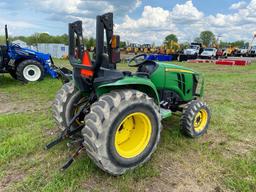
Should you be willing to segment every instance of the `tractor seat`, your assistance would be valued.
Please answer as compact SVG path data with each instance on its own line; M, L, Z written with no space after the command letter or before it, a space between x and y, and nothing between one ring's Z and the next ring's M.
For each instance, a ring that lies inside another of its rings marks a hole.
M95 83L110 82L108 83L113 82L119 80L123 78L124 78L124 74L120 71L108 69L102 67L99 71L97 77L95 77L94 81Z
M121 72L125 75L123 76L136 76L140 77L149 78L152 73L156 70L157 66L157 64L153 61L152 61L147 60L143 62L142 65L138 67L137 72L133 73L129 71L123 71Z
M113 82L121 79L124 78L124 74L120 71L113 69L113 64L109 63L109 56L105 53L101 55L100 60L100 64L98 64L100 67L97 72L94 81L95 83L110 82L108 83ZM95 63L94 64L95 66Z

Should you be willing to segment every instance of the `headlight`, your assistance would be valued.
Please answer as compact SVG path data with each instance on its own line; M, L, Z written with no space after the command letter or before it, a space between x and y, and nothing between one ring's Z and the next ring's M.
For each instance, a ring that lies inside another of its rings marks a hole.
M47 60L46 61L46 65L47 63L50 67L52 64L52 63L50 59L49 59Z
M199 82L200 78L200 75L196 74L194 76L197 82Z

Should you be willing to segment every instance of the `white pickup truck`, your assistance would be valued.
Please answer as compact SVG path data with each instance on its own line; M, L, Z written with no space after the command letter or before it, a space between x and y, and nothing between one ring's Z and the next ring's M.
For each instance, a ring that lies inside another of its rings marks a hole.
M191 43L190 47L186 49L182 50L184 51L178 55L177 60L180 61L186 61L190 59L197 59L198 57L202 51L202 44L200 43Z
M202 48L198 45L190 45L190 47L189 48L184 50L184 55L193 55L198 56L200 51L200 48Z
M204 49L204 51L200 54L200 58L205 59L213 59L217 57L217 53L216 55L217 51L217 49L215 48L208 48Z

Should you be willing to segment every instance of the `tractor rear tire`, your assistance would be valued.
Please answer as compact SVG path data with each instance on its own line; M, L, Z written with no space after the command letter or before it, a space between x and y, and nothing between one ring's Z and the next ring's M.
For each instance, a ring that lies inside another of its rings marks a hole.
M45 75L44 69L41 63L35 60L33 60L29 59L24 61L19 64L18 64L16 72L17 78L19 80L22 82L26 83L30 82L39 81L43 80L43 79Z
M56 123L61 131L63 131L68 127L68 123L73 117L76 111L75 105L80 102L82 98L83 100L83 97L80 91L75 88L73 81L72 81L63 85L61 89L58 92L53 103L52 108L53 116ZM81 122L78 121L73 124L70 128L70 130L73 130L80 125Z
M211 115L210 111L207 105L201 101L197 100L192 100L194 101L189 102L183 110L183 113L180 122L181 129L184 134L192 138L195 138L201 136L206 133L210 123Z
M159 107L155 104L153 99L140 91L128 89L130 90L123 90L113 91L102 96L91 106L91 110L89 114L85 116L85 126L82 130L82 134L84 138L84 145L89 156L99 168L113 175L120 175L125 173L125 172L141 165L148 161L153 153L155 151L160 139L160 133L162 128L161 123L161 117L159 111Z

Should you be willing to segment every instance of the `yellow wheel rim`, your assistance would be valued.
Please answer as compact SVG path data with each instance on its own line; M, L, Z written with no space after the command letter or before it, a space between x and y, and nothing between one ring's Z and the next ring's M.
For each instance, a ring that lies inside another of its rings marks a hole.
M117 152L121 157L126 158L132 158L142 153L147 146L149 142L151 136L152 128L151 122L149 118L146 114L140 112L136 112L129 115L122 121L117 130L115 136L115 147Z
M194 120L194 130L197 132L201 132L206 127L208 118L208 114L206 110L205 109L201 109L196 115L195 119Z

